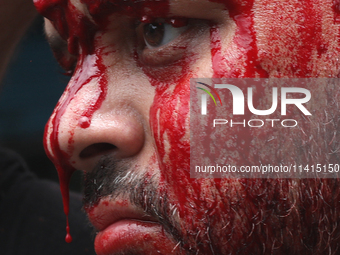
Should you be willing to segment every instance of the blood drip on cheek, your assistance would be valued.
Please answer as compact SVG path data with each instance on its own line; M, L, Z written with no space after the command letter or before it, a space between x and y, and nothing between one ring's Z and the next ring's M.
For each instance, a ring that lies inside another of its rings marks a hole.
M181 220L181 224L188 226L192 224L192 219L193 215L199 214L202 216L204 212L197 212L204 208L203 203L199 198L201 190L201 185L199 180L190 178L190 142L188 138L189 127L190 99L190 78L194 76L191 67L195 59L191 56L184 56L182 60L178 62L181 68L173 71L176 73L169 73L169 69L164 75L177 78L166 84L159 77L155 77L147 72L145 72L149 77L150 84L155 87L155 95L153 103L150 109L150 124L155 140L159 165L161 172L159 188L160 194L168 194L172 202L178 209L179 216ZM194 209L188 205L193 201L198 206ZM197 214L192 214L193 209Z
M175 192L176 199L185 200L186 198L184 186L190 181L190 173L186 171L174 171L174 169L188 169L190 162L190 142L183 139L187 130L184 124L189 116L189 109L190 95L188 85L189 87L189 76L185 76L179 80L174 91L170 94L165 86L158 86L156 81L151 85L156 86L156 95L150 110L150 124L155 135L155 139L162 175L161 183L165 183L176 189ZM170 145L170 152L166 150L166 145L167 141ZM174 112L174 110L179 102L180 106L178 111ZM167 157L172 160L169 162L162 162ZM182 206L184 201L178 201L178 206ZM164 186L160 188L167 189L168 187ZM168 141L164 140L166 135ZM187 93L183 93L183 91L187 91Z
M205 229L202 226L205 218L209 215L209 217L215 214L218 202L213 200L207 201L201 198L205 191L202 185L202 179L190 178L190 142L188 136L188 124L190 109L190 79L193 75L190 69L189 63L181 62L185 65L179 79L175 85L172 84L168 86L176 86L173 90L151 78L152 84L156 89L156 94L150 110L150 125L154 135L158 155L158 160L161 174L160 179L159 190L160 194L167 194L171 203L177 210L183 233L190 233L190 229L194 229L193 233L204 233ZM190 250L192 243L188 242L183 244L184 248ZM219 223L212 221L212 226ZM201 254L209 254L209 250L206 252ZM201 248L206 245L202 242Z
M176 89L172 92L168 91L169 84L165 84L159 77L154 77L147 69L145 70L140 65L137 52L135 54L135 61L144 71L149 78L150 83L156 90L156 94L152 105L150 109L150 125L154 134L159 134L155 139L158 154L158 158L162 172L160 183L160 187L161 191L168 193L168 183L173 187L177 187L175 194L176 198L183 200L178 202L178 206L184 205L186 198L185 191L182 187L190 182L190 173L185 171L174 172L173 169L189 169L190 159L190 146L189 141L182 139L185 135L187 131L184 124L189 116L189 105L190 99L189 80L192 74L189 68L192 60L188 57L183 56L183 60L178 62L181 68L178 74L178 69L175 70L176 74L169 74L168 68L164 74L167 77L176 77L172 84L176 84ZM169 10L169 1L141 1L153 10L157 10L156 16L163 17L167 15ZM164 138L165 134L169 140L171 149L169 157L172 161L163 165L162 161L165 157L167 153ZM185 25L186 20L174 19L169 20L170 23L179 27ZM141 16L141 20L147 22L150 18L150 13ZM155 9L160 4L164 6L160 9ZM175 113L173 110L179 105Z
M155 78L147 69L143 69L143 66L139 62L137 51L135 49L135 61L144 71L149 78L150 83L156 90L156 94L152 105L150 109L150 125L154 134L159 134L155 139L162 174L160 182L160 186L161 192L167 192L168 184L174 187L178 187L175 191L176 198L184 200L178 202L178 206L184 205L186 200L185 191L182 187L186 185L190 180L190 173L185 171L175 172L172 169L188 169L190 162L190 146L189 141L182 139L187 131L184 124L189 116L189 104L190 100L189 79L192 75L189 68L192 61L184 56L182 61L178 62L181 68L180 73L170 74L168 68L163 75L177 78L173 81L177 86L173 92L168 92L169 84L165 84L159 77ZM169 11L169 1L140 1L144 8L148 6L152 10L158 10L154 13L142 13L140 20L143 22L152 22L151 16L165 17ZM171 159L171 163L162 164L162 161L165 157L167 153L164 138L166 134L169 139L171 150L169 157ZM176 27L182 27L188 21L180 19L174 18L167 21ZM180 105L176 112L172 111L178 106L178 102ZM157 6L161 4L162 8L158 9Z
M229 60L226 65L232 70L226 70L226 66L225 62L228 60L222 53L222 40L219 27L215 24L211 24L210 29L210 34L211 58L213 73L213 78L252 78L256 77L267 78L269 73L262 69L258 59L258 51L256 41L256 36L254 28L253 12L252 11L254 0L245 1L242 6L232 1L216 0L211 0L212 2L216 2L224 4L229 13L230 16L236 24L236 31L233 40L233 42L242 53L242 58L234 60ZM235 136L238 150L243 162L248 162L248 158L250 146L250 142L252 141L252 135L250 127L238 130ZM254 96L256 101L264 94L263 87L258 86ZM242 117L250 118L251 114L248 112ZM224 141L222 141L222 148L224 145ZM208 146L206 149L209 150Z

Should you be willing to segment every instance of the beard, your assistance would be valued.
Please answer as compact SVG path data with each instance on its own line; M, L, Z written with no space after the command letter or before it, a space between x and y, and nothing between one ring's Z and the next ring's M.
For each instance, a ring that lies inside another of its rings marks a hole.
M172 239L181 247L183 254L336 254L338 250L338 242L340 235L339 227L340 223L339 210L340 191L338 179L195 179L192 183L192 187L187 187L187 203L183 205L176 204L176 198L172 196L172 187L168 185L166 189L160 182L157 174L150 174L151 170L147 169L138 175L136 169L131 170L132 162L118 161L109 156L104 156L93 171L84 175L84 208L93 206L102 198L108 197L113 200L119 196L129 200L132 204L159 221Z

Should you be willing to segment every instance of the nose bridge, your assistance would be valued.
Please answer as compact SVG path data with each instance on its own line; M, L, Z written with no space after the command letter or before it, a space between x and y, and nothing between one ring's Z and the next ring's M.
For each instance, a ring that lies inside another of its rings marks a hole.
M65 91L59 101L55 109L46 126L45 131L44 143L47 154L54 164L63 168L69 168L69 161L72 155L74 148L74 136L77 126L84 128L88 128L91 124L92 117L95 111L99 109L107 94L107 82L106 71L100 55L92 54L84 57L79 62L75 73Z
M145 112L141 112L138 105L131 103L131 95L128 93L120 93L123 87L125 92L132 82L129 75L124 74L118 77L118 72L122 67L118 65L113 65L109 62L104 63L100 51L96 51L98 55L89 55L80 61L70 82L53 113L46 127L45 134L45 147L49 156L56 165L63 169L72 169L90 171L94 168L102 156L109 154L116 159L120 159L130 157L137 155L144 145L145 135L144 128L146 124L144 118ZM112 61L115 56L111 54L107 61ZM133 95L139 92L133 91Z

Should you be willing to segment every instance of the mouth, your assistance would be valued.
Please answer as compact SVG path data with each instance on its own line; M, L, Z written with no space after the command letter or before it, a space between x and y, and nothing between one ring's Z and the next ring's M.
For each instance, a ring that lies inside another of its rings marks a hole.
M98 231L98 233L95 239L95 250L98 255L103 255L126 254L130 255L139 254L182 254L180 246L175 243L160 223L155 219L148 215L142 210L132 206L128 200L121 200L117 199L113 200L109 198L102 198L98 204L86 208L86 211L91 222Z

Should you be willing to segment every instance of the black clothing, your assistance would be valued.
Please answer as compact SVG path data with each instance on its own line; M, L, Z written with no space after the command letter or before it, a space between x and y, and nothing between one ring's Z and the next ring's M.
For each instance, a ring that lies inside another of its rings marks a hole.
M95 254L93 246L93 242L94 236L85 215L81 210L82 204L80 195L73 193L70 194L70 211L69 215L70 229L73 240L71 244L65 243L66 227L66 218L63 212L63 207L61 193L58 184L50 181L39 180L35 175L28 170L26 165L22 158L15 153L6 149L0 148L0 254L3 255L74 255Z

